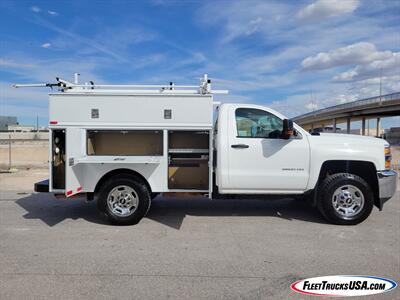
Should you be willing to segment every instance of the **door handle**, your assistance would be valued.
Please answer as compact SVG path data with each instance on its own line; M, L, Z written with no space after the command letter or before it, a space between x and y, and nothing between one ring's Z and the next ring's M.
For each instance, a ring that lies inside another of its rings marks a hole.
M233 148L239 148L244 149L245 148L249 148L249 145L243 144L235 144L230 146Z

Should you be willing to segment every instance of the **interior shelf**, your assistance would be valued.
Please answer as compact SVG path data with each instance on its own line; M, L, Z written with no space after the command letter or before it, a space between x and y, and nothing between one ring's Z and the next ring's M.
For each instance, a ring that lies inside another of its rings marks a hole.
M209 187L209 163L210 155L209 131L169 131L168 154L168 188L171 190L192 190L207 191Z
M191 153L198 154L205 153L209 153L209 149L194 149L176 148L174 149L169 149L168 153L188 153L193 154Z

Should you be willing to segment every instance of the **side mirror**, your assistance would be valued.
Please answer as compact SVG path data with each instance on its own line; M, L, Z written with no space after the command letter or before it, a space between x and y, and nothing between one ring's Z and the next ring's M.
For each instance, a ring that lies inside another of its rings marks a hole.
M294 133L293 121L289 119L284 119L283 122L283 128L281 137L284 139L288 139L295 134Z

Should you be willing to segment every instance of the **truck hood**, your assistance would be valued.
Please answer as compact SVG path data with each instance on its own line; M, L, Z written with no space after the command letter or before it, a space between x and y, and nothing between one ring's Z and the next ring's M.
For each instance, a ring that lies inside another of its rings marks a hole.
M312 136L313 138L318 139L318 138L326 142L332 141L333 142L343 144L341 143L362 144L366 143L369 144L374 143L380 145L384 145L389 143L383 139L378 138L369 136L355 135L351 134L331 133L320 133L320 136Z
M389 143L383 139L373 137L347 134L327 133L321 133L319 136L315 135L308 135L311 151L311 157L315 157L323 161L330 160L347 160L366 161L374 163L377 170L383 170L385 167L384 152L384 147Z

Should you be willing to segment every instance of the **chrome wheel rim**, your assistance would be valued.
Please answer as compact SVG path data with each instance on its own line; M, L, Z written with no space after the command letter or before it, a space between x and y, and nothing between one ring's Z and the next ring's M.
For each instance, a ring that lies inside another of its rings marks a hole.
M343 185L335 190L332 197L332 204L337 213L345 219L351 218L357 215L363 209L365 200L363 194L360 189L355 186L351 185Z
M111 190L108 195L107 202L108 207L112 213L118 216L122 217L126 217L132 215L136 210L138 206L139 201L139 197L134 189L128 186L124 185L120 185Z

